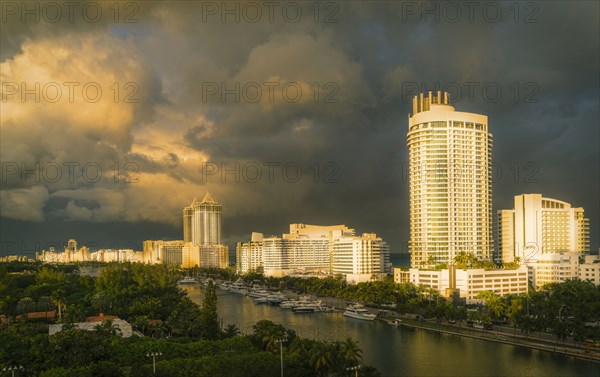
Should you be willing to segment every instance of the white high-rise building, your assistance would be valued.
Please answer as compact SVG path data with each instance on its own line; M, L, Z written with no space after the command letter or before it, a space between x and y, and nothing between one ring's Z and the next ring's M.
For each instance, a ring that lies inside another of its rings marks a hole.
M343 235L353 235L355 231L343 225L323 226L300 224L290 224L290 232L280 237L275 236L263 238L263 262L265 275L280 276L296 272L330 273L332 268L332 240Z
M354 282L369 281L372 275L384 274L391 270L391 264L389 256L389 246L383 240L373 233L369 234L365 233L360 236L342 236L335 239L333 245L332 259L333 273L345 275L347 280Z
M410 237L409 246L412 267L423 268L432 267L440 263L452 262L458 252L472 253L480 259L490 260L493 247L492 232L492 156L492 134L488 132L488 117L483 115L456 111L449 103L447 93L438 91L436 95L431 92L413 98L413 113L409 117L409 127L407 138L409 157L410 221Z
M237 270L239 273L256 272L263 272L263 241L264 237L262 233L253 232L251 238L251 242L238 242L236 249L236 258Z
M514 197L514 208L510 210L502 210L497 212L497 218L498 258L505 262L512 262L518 257L522 263L535 260L543 254L549 254L563 252L571 252L584 253L589 251L589 219L585 218L583 208L579 207L575 208L563 201L544 197L540 194L523 194Z

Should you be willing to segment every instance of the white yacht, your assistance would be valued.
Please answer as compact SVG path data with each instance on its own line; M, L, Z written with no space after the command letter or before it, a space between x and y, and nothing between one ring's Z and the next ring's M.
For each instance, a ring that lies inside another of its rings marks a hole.
M248 294L248 290L241 280L242 279L238 279L236 282L232 283L229 287L229 291L235 293L246 295Z
M254 288L248 292L248 296L255 298L265 297L269 295L269 292L263 289L255 288Z
M266 298L267 298L267 302L273 305L276 305L281 303L287 300L287 297L281 293L280 292L276 292L276 293L268 295Z
M197 284L198 282L195 278L189 277L184 277L184 278L179 280L177 283L179 284L186 285L193 284Z
M321 301L319 300L317 301L310 301L301 303L293 308L294 313L309 313L320 312L323 310L321 306Z
M280 303L280 307L283 309L292 309L297 306L310 302L310 297L308 296L302 296L297 300L287 300Z
M225 281L219 284L219 288L225 291L229 291L231 286L227 281Z
M343 315L348 317L357 319L373 321L377 317L376 315L371 313L366 309L360 305L351 305L346 308L346 309L343 314Z

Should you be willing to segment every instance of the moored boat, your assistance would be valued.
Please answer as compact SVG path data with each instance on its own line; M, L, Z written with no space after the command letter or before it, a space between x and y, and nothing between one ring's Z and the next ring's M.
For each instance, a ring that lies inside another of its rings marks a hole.
M344 316L357 319L363 320L374 321L377 316L376 315L371 313L361 305L349 305L345 310L343 314Z
M268 303L275 305L279 304L287 300L287 297L281 293L280 292L276 292L276 293L266 296Z
M248 294L248 290L246 286L244 284L241 279L239 279L235 282L229 285L229 291L240 294L244 295Z
M248 297L249 296L253 298L265 297L269 295L269 292L263 289L256 288L252 288L248 293Z
M198 282L195 278L189 277L184 277L184 278L179 280L177 283L180 284L184 285L193 284L197 284Z
M309 313L320 312L324 310L321 306L321 300L313 301L306 300L302 300L295 306L294 306L292 310L296 313Z

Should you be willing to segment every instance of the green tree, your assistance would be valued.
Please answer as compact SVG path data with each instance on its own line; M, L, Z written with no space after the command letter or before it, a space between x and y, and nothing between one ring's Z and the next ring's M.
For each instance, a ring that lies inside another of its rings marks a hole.
M276 341L284 338L291 342L296 336L295 331L287 329L280 324L275 323L269 320L260 320L253 327L253 333L252 337L254 344L264 350L271 351L278 349Z
M233 324L229 324L225 327L223 335L225 338L229 338L234 337L240 334L240 332L237 326Z
M342 358L347 366L353 365L357 365L362 359L362 355L363 351L359 347L357 341L349 337L341 343L341 348Z
M503 299L493 292L491 291L482 291L475 297L478 299L483 299L486 307L491 314L494 318L499 319L504 317L506 312L506 305Z
M17 312L22 314L24 313L28 313L34 310L35 306L35 302L29 297L25 297L21 299L20 299L17 304Z
M56 305L58 314L58 320L62 322L62 316L66 303L65 291L61 288L52 292L51 298L52 302Z
M218 339L221 334L217 309L217 297L214 284L211 280L205 289L202 307L200 311L200 328L203 339Z
M310 358L310 363L313 368L318 376L326 376L329 372L335 365L335 355L332 349L332 346L324 342L318 342L312 350Z

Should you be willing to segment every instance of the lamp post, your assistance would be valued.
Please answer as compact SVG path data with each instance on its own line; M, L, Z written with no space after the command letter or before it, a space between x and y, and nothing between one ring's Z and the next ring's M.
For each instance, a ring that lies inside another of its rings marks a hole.
M13 377L15 377L15 371L18 370L24 370L24 367L21 365L11 365L7 367L4 367L2 370L3 372L8 371L10 371L12 376Z
M281 377L285 376L284 375L283 368L283 344L287 339L285 336L283 337L274 341L277 343L279 343L280 347L280 359Z
M355 373L355 377L358 377L358 370L362 367L361 365L357 365L352 367L346 368L347 371L354 371Z
M156 362L156 356L162 356L162 354L159 350L159 352L150 352L145 355L148 357L152 357L153 361L153 373L155 376L156 372L156 365L155 360Z

